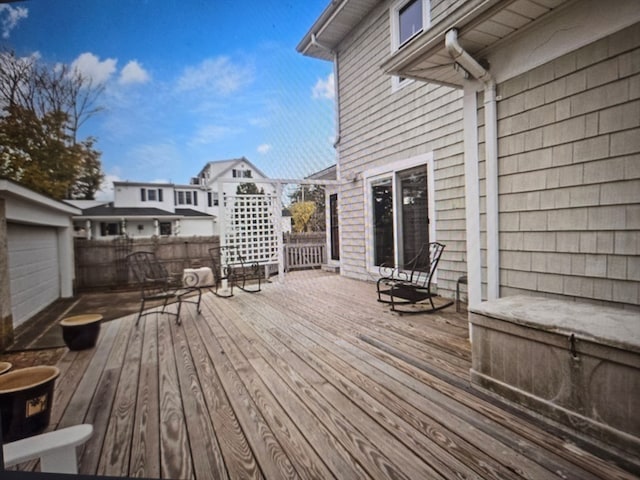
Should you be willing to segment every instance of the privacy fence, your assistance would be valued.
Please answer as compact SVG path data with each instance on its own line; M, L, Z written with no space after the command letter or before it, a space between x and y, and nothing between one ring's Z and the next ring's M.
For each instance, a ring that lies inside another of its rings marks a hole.
M210 264L208 249L219 246L220 241L218 236L196 236L192 237L151 237L139 238L119 237L109 241L97 240L75 239L76 290L128 288L129 284L129 272L125 256L134 251L153 251L169 272L178 273L185 268L193 266L206 266ZM325 232L284 235L285 270L320 267L326 260Z

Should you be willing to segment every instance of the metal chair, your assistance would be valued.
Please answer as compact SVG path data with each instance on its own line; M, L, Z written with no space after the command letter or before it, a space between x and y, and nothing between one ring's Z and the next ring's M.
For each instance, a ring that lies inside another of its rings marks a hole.
M192 288L184 288L176 277L169 274L164 266L158 260L153 252L141 251L132 253L127 256L127 262L140 289L141 295L141 302L136 323L137 327L141 317L158 312L153 309L145 311L145 305L149 302L162 302L160 312L175 316L177 325L181 323L180 314L183 301L196 304L198 313L200 313L201 290ZM171 301L178 304L176 312L165 310ZM197 301L191 300L184 300L184 296L197 292Z
M235 246L221 246L209 249L215 283L215 288L214 293L219 296L226 297L233 296L233 287L237 287L246 292L251 293L256 293L261 291L261 270L260 266L257 262L251 263L246 262L245 258ZM226 279L229 289L229 293L219 293L218 288L223 285Z
M381 266L380 271L381 277L377 282L378 301L390 304L392 311L411 314L420 313L431 313L445 308L453 304L453 300L442 305L436 306L432 299L438 294L431 292L432 280L445 245L437 242L432 242L423 245L417 255L405 265L393 268ZM429 300L429 308L407 308L403 305L420 305L424 300Z

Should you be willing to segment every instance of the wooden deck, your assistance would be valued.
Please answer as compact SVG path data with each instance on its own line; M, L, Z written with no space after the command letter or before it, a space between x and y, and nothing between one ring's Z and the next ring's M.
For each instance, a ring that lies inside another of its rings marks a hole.
M258 295L239 292L230 300L204 295L202 315L197 316L193 306L186 303L181 327L165 316L147 316L136 329L133 315L104 323L98 344L93 350L67 353L58 364L62 372L57 382L51 422L53 429L85 422L94 424L95 434L80 452L80 471L85 474L182 479L266 478L351 479L429 479L433 478L534 479L558 478L579 480L637 478L611 462L592 455L517 414L502 409L469 387L470 348L467 337L466 315L455 313L455 306L432 315L396 316L375 300L375 285L330 274L300 272L288 275L285 283L268 283Z

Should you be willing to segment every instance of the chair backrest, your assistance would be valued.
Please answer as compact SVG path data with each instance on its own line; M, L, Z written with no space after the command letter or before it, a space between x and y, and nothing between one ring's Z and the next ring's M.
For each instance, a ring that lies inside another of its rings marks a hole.
M226 266L232 259L232 247L224 246L220 246L218 247L214 247L209 249L212 270L216 284L219 284L221 280L228 278L228 269Z
M433 276L445 247L445 245L437 242L431 242L426 244L423 244L419 252L406 267L410 271L409 276L410 281L415 284L420 286L427 287L431 284Z
M131 271L136 282L141 287L143 296L147 296L152 295L160 290L166 290L170 281L170 277L165 267L159 261L153 252L145 251L139 251L128 254L126 258Z

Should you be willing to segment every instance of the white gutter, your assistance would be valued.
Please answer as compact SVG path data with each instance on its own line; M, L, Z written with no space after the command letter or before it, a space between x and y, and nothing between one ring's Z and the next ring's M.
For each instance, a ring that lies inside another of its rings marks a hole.
M457 29L451 29L445 35L445 45L449 53L455 61L459 65L472 77L481 81L484 85L485 140L486 172L486 206L487 228L487 300L499 298L499 228L498 215L499 211L498 202L498 153L496 91L495 81L489 72L476 61L469 53L464 50L458 42ZM479 285L473 285L470 277L470 296L472 286L478 289ZM469 244L467 248L477 248ZM470 304L474 303L470 298Z

